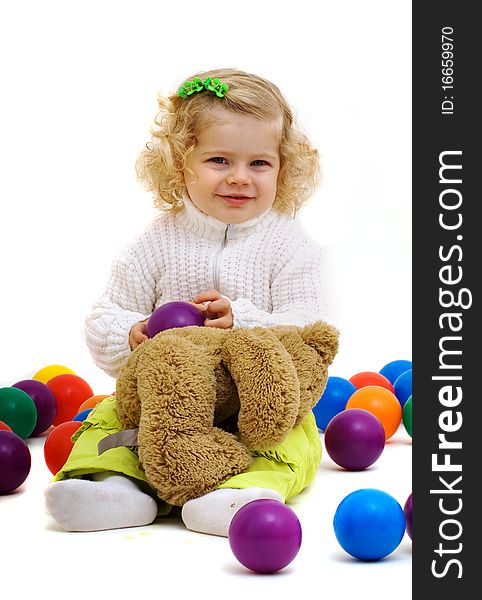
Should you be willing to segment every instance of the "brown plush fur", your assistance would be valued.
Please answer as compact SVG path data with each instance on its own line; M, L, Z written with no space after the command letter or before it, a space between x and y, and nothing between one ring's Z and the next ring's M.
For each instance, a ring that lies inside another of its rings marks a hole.
M225 330L205 327L189 327L168 330L160 333L137 348L122 369L117 381L116 396L119 416L125 428L139 427L138 440L139 457L148 481L162 499L172 504L181 506L187 501L210 492L228 478L247 469L251 463L251 449L266 449L280 443L292 428L303 419L319 400L327 381L327 370L338 350L338 330L320 321L304 327L282 326L263 328ZM235 435L229 432L236 421L239 432Z

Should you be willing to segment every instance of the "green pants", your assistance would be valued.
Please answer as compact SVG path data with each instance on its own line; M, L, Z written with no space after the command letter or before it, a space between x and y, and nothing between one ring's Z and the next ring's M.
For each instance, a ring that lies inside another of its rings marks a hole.
M313 413L310 412L305 419L288 434L283 442L268 450L252 451L253 461L251 467L246 471L230 478L220 485L219 488L238 488L259 487L272 489L278 492L285 501L298 494L313 481L319 465L322 451L320 438ZM130 447L122 446L110 449L99 455L97 447L100 440L123 429L117 414L115 397L110 397L105 399L92 410L81 426L73 436L74 446L65 464L52 480L57 481L85 476L104 471L115 471L138 480L142 487L149 491L147 481L136 451ZM168 514L171 509L171 504L159 502L159 515Z

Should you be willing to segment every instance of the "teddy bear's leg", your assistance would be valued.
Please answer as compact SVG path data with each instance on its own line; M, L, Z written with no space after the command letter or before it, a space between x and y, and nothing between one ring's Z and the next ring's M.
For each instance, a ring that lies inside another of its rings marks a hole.
M183 505L186 501L203 495L215 489L225 479L246 469L252 463L249 450L232 435L213 426L216 386L216 382L212 358L206 348L174 334L165 332L153 340L139 360L137 371L137 388L142 407L138 436L139 456L148 481L156 490L160 498L173 505Z
M298 413L300 394L298 377L290 356L276 336L267 329L258 328L233 330L226 338L222 351L223 360L229 369L237 387L240 403L238 425L242 440L251 448L262 449L280 443L295 424Z

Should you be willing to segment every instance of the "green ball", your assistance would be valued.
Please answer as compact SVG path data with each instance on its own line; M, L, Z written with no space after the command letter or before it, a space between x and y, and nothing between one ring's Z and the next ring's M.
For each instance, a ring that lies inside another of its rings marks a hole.
M37 409L35 404L31 397L21 389L10 387L0 388L0 420L7 424L13 431L16 434L23 439L28 438L34 430L37 420Z
M404 406L402 415L403 423L408 434L412 437L412 395L410 395L406 402Z

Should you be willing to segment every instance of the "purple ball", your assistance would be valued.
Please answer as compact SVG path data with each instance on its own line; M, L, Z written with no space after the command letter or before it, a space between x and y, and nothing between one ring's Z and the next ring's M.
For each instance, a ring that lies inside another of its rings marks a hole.
M408 536L412 539L413 532L412 527L412 494L410 494L405 503L404 507L404 511L406 522L406 529Z
M230 524L228 536L230 547L237 560L245 567L257 573L273 573L287 566L296 556L300 548L302 539L302 532L300 523L293 510L281 502L270 499L259 499L246 504L236 512Z
M160 332L168 329L191 326L204 326L204 316L197 308L190 304L185 302L176 301L164 304L157 308L152 314L146 324L146 333L150 339Z
M55 418L57 410L57 404L54 394L46 384L37 380L30 379L17 382L12 387L20 389L28 394L32 399L37 409L37 419L35 427L29 437L37 436L46 431L52 424Z
M27 445L21 437L11 431L0 430L0 494L6 494L18 488L25 480L30 472L31 464L31 456L30 451Z
M376 416L366 410L353 408L342 411L333 417L328 424L324 436L325 447L329 455L335 463L347 470L361 470L371 465L379 458L385 446L385 434L383 426Z

